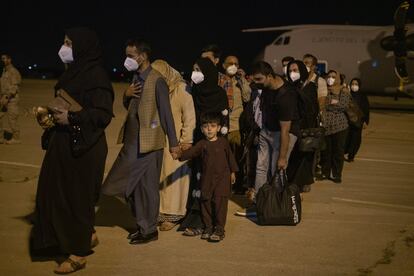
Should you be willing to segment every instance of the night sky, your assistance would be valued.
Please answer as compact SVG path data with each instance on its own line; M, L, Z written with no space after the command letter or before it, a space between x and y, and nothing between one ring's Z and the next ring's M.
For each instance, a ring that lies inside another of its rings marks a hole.
M58 1L54 4L47 4L40 1L9 1L1 3L2 25L0 39L0 52L9 52L18 68L25 69L30 65L37 64L38 68L64 70L57 53L62 43L65 28L77 26L89 26L96 30L99 36L104 50L105 64L109 72L113 67L123 70L125 40L131 37L143 37L151 43L154 50L154 58L162 58L181 71L189 71L203 46L210 43L216 43L222 48L224 55L232 53L240 57L242 66L246 67L265 45L275 39L277 33L240 33L241 29L302 24L342 24L365 25L391 25L394 12L400 1L387 0L383 1L311 1L174 1L155 0L145 1L85 1L82 2L66 1ZM411 8L410 17L414 16Z

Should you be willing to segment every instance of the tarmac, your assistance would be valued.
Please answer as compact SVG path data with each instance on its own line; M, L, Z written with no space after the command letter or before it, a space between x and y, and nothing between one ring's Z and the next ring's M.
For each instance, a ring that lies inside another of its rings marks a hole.
M234 196L230 202L226 230L226 238L218 244L207 243L198 237L185 237L175 230L160 233L159 240L145 245L129 245L126 236L134 224L128 209L118 198L102 197L96 220L96 228L100 243L88 259L87 268L74 275L255 275L414 275L414 114L406 111L372 110L370 127L364 130L362 147L354 163L345 163L342 185L329 181L315 182L310 193L304 194L302 220L298 226L259 226L254 221L232 215L245 200L242 196ZM22 145L0 145L0 246L0 275L52 275L57 263L53 261L33 261L29 253L29 234L32 227L26 218L34 209L37 181L44 153L40 146L41 129L30 112L32 106L44 105L52 99L54 81L24 80L21 91L21 114L20 119ZM125 114L121 103L122 93L128 83L115 83L116 98L114 106L115 117L106 131L109 149L106 167L107 173L121 147L115 143L119 129ZM376 99L379 103L394 105L391 99ZM414 108L414 100L404 99L404 104Z

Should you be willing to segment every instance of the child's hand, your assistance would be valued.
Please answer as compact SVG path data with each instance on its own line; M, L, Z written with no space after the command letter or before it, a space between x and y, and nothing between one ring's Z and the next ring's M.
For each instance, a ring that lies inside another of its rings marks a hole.
M234 172L232 172L231 175L231 184L233 185L236 181L236 176Z
M175 146L177 147L171 147L170 150L169 150L173 159L176 160L181 157L181 150L179 146Z
M190 143L181 143L180 146L181 151L183 151L187 150L192 147L192 144Z

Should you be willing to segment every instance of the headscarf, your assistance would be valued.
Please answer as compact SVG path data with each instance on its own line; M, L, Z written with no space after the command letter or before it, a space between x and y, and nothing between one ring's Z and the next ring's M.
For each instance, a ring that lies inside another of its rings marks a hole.
M359 88L361 88L361 79L359 78L355 78L351 79L351 81L349 82L349 86L351 86L352 82L355 81L358 83Z
M308 79L309 75L309 72L308 72L305 64L300 60L292 60L294 61L290 61L287 66L287 78L289 82L298 88L302 88L305 83ZM296 64L298 67L300 75L300 79L293 81L290 76L289 69L290 71L290 67L294 64Z
M332 86L328 86L328 91L336 95L338 95L341 91L343 87L341 84L340 75L340 73L338 71L334 70L330 70L328 73L327 77L328 79L329 72L335 72L336 74L335 81L333 85Z
M82 105L84 97L81 95L89 90L96 88L101 88L113 95L113 89L109 79L103 67L102 53L96 33L91 29L84 27L79 27L66 30L66 34L72 42L72 48L74 61L68 65L67 69L59 79L55 87L55 91L61 88L65 90Z
M169 88L170 93L174 91L179 85L181 83L185 83L180 73L172 67L165 61L160 59L154 61L151 65L153 69L157 70L163 76L166 81Z
M226 92L223 88L218 85L218 69L209 58L199 58L195 63L200 67L201 71L204 75L204 79L201 83L193 85L192 89L192 93L194 100L197 114L200 115L206 112L221 112L228 108L228 101Z

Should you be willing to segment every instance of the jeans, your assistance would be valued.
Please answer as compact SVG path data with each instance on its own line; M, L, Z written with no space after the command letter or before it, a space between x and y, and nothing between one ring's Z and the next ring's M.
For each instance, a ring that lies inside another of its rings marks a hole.
M256 194L260 188L274 175L277 169L277 162L279 157L280 141L280 131L270 131L266 129L262 129L259 134L258 145L258 154L256 168L255 190ZM288 160L297 139L295 135L289 133L289 146L287 156Z

